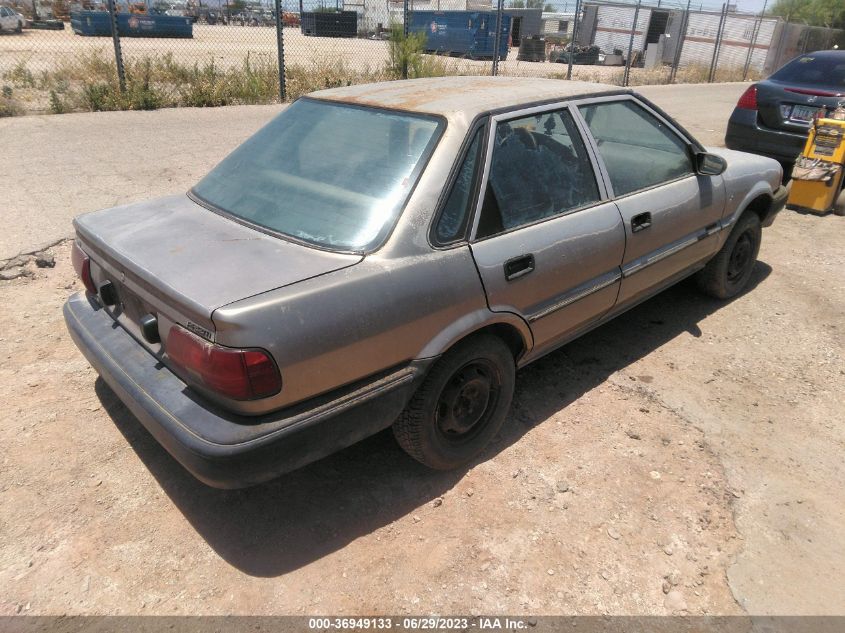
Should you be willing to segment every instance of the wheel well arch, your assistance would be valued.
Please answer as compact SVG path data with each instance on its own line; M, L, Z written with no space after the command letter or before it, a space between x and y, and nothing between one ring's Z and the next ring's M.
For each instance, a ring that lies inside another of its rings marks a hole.
M755 213L759 218L762 223L766 218L771 210L773 199L771 195L764 193L752 199L745 207L741 213L751 212Z
M511 324L502 322L497 322L486 325L470 333L461 340L484 334L489 334L501 339L507 346L513 355L515 363L522 357L527 352L529 346L523 335L516 327Z

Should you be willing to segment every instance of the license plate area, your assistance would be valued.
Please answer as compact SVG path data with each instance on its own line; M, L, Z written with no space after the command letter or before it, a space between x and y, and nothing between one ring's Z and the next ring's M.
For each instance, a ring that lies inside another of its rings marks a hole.
M113 278L109 280L112 284L118 299L117 303L112 306L104 306L107 312L131 334L142 345L155 354L162 348L158 343L150 344L143 335L141 321L143 316L154 312L152 306L147 305L144 301L128 288L126 284Z
M818 107L799 105L793 105L789 114L788 119L789 121L803 125L809 125L818 111Z

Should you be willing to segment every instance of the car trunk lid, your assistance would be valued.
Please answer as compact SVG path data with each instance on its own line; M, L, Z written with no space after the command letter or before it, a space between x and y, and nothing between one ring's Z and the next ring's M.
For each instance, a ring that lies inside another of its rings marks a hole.
M806 133L816 112L825 105L831 111L845 96L845 91L836 87L796 85L770 80L757 84L757 99L758 109L762 123L768 128L801 133Z
M78 236L94 261L119 285L127 304L138 302L135 313L151 308L196 318L207 328L211 327L211 316L214 310L230 303L356 264L363 258L359 255L328 252L263 233L202 207L185 195L179 195L91 213L78 217L74 222Z

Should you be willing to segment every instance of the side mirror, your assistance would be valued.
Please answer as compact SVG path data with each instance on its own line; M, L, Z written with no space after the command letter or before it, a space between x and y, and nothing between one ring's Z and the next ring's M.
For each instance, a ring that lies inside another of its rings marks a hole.
M727 161L723 158L714 154L703 152L695 153L696 171L699 175L716 176L720 175L727 169Z

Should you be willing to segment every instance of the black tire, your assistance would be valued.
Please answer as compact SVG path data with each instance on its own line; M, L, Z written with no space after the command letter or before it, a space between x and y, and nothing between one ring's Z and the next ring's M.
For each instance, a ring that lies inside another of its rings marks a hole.
M492 335L482 334L466 339L450 350L436 363L393 426L394 435L402 448L413 458L432 469L447 470L462 466L477 456L500 430L511 404L515 380L515 365L512 353L502 340Z
M22 24L19 20L18 23L17 27L15 31L17 33L22 33Z
M759 217L753 212L747 211L742 215L721 249L697 276L698 285L703 292L718 299L729 299L740 293L747 284L753 272L761 244L762 230Z

